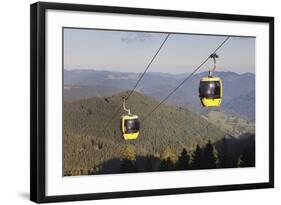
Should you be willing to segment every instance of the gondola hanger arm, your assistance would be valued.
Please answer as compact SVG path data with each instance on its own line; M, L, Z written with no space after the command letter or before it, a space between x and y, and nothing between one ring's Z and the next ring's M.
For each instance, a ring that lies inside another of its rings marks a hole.
M212 57L214 64L214 66L212 70L210 68L209 72L209 76L213 76L212 75L216 68L216 58L220 58L219 57L216 53L212 53L210 56L211 59Z
M130 109L127 109L126 107L126 103L125 105L126 101L126 97L124 96L122 97L123 101L123 107L124 111L126 111L128 115L131 115Z

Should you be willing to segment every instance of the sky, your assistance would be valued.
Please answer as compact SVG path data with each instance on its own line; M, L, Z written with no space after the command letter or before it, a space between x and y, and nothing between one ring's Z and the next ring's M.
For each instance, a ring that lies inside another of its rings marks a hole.
M63 33L64 37L64 69L70 70L77 69L110 70L110 71L131 72L139 73L144 71L144 70L168 34L165 33L137 32L86 29L75 29L65 28ZM174 73L190 73L206 59L226 38L226 36L203 35L181 34L171 34L164 45L151 66L148 71L151 72ZM217 52L219 57L217 60L217 71L230 71L238 73L246 73L248 72L255 73L255 38L251 37L231 37ZM209 70L214 65L211 59L201 68L201 72Z

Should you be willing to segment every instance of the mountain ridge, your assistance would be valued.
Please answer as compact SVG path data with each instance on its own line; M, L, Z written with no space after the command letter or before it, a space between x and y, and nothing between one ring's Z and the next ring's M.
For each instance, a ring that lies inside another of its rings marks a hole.
M221 77L223 82L223 99L221 109L251 120L255 120L255 108L254 104L255 98L255 75L252 73L239 74L234 72L217 71L215 74ZM79 70L69 71L65 70L65 85L76 86L74 85L83 86L103 86L110 87L113 89L128 90L133 88L140 74L132 73L115 72L107 71L89 71ZM148 72L143 78L141 83L138 85L137 90L138 91L152 97L156 98L157 100L161 100L179 84L189 74L170 74L164 73L162 74L158 72L152 73ZM204 111L204 108L202 108L198 98L198 86L201 77L208 75L206 71L195 75L173 94L173 96L167 100L167 103L178 106L182 106L199 113ZM86 97L95 97L95 90L93 89ZM244 97L251 94L252 96L251 103Z

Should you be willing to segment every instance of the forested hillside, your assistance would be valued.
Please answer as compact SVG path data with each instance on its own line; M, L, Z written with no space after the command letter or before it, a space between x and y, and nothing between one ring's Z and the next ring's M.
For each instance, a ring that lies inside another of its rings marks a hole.
M106 173L114 173L140 171L151 171L185 169L193 169L227 167L221 164L222 155L218 153L219 147L226 144L220 142L225 139L226 133L200 116L186 109L186 108L163 104L148 118L143 123L142 120L153 107L158 104L157 100L134 91L127 104L132 113L139 116L141 123L140 135L138 139L133 141L124 141L120 132L119 124L120 117L123 113L121 110L104 131L105 126L115 112L120 107L122 96L127 95L127 91L116 95L101 98L97 97L79 100L71 102L64 102L64 175L76 175ZM235 155L231 155L232 167L243 166L252 166L254 161L252 153L243 153L251 143L244 143L246 147L239 151ZM228 137L227 141L231 140L231 144L240 142L239 138Z

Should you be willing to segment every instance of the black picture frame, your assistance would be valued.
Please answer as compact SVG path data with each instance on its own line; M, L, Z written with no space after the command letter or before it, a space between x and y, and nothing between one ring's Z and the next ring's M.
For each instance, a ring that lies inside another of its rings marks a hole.
M274 188L274 17L237 15L210 13L149 9L103 6L75 4L55 3L39 2L31 5L30 10L30 200L39 203L84 200L91 200L115 198L148 196L192 193L237 190L269 188ZM45 75L46 71L45 64L45 38L46 32L45 28L46 22L46 9L74 11L98 12L105 13L117 13L133 15L143 15L188 18L242 21L267 23L269 26L269 101L269 182L242 184L236 185L232 184L228 185L212 186L185 188L178 188L151 190L101 193L78 194L72 195L46 196L46 183L45 179L46 173L45 161L46 156L45 151L46 141L45 137L46 129L45 125L46 107L46 95L45 91L46 87Z

